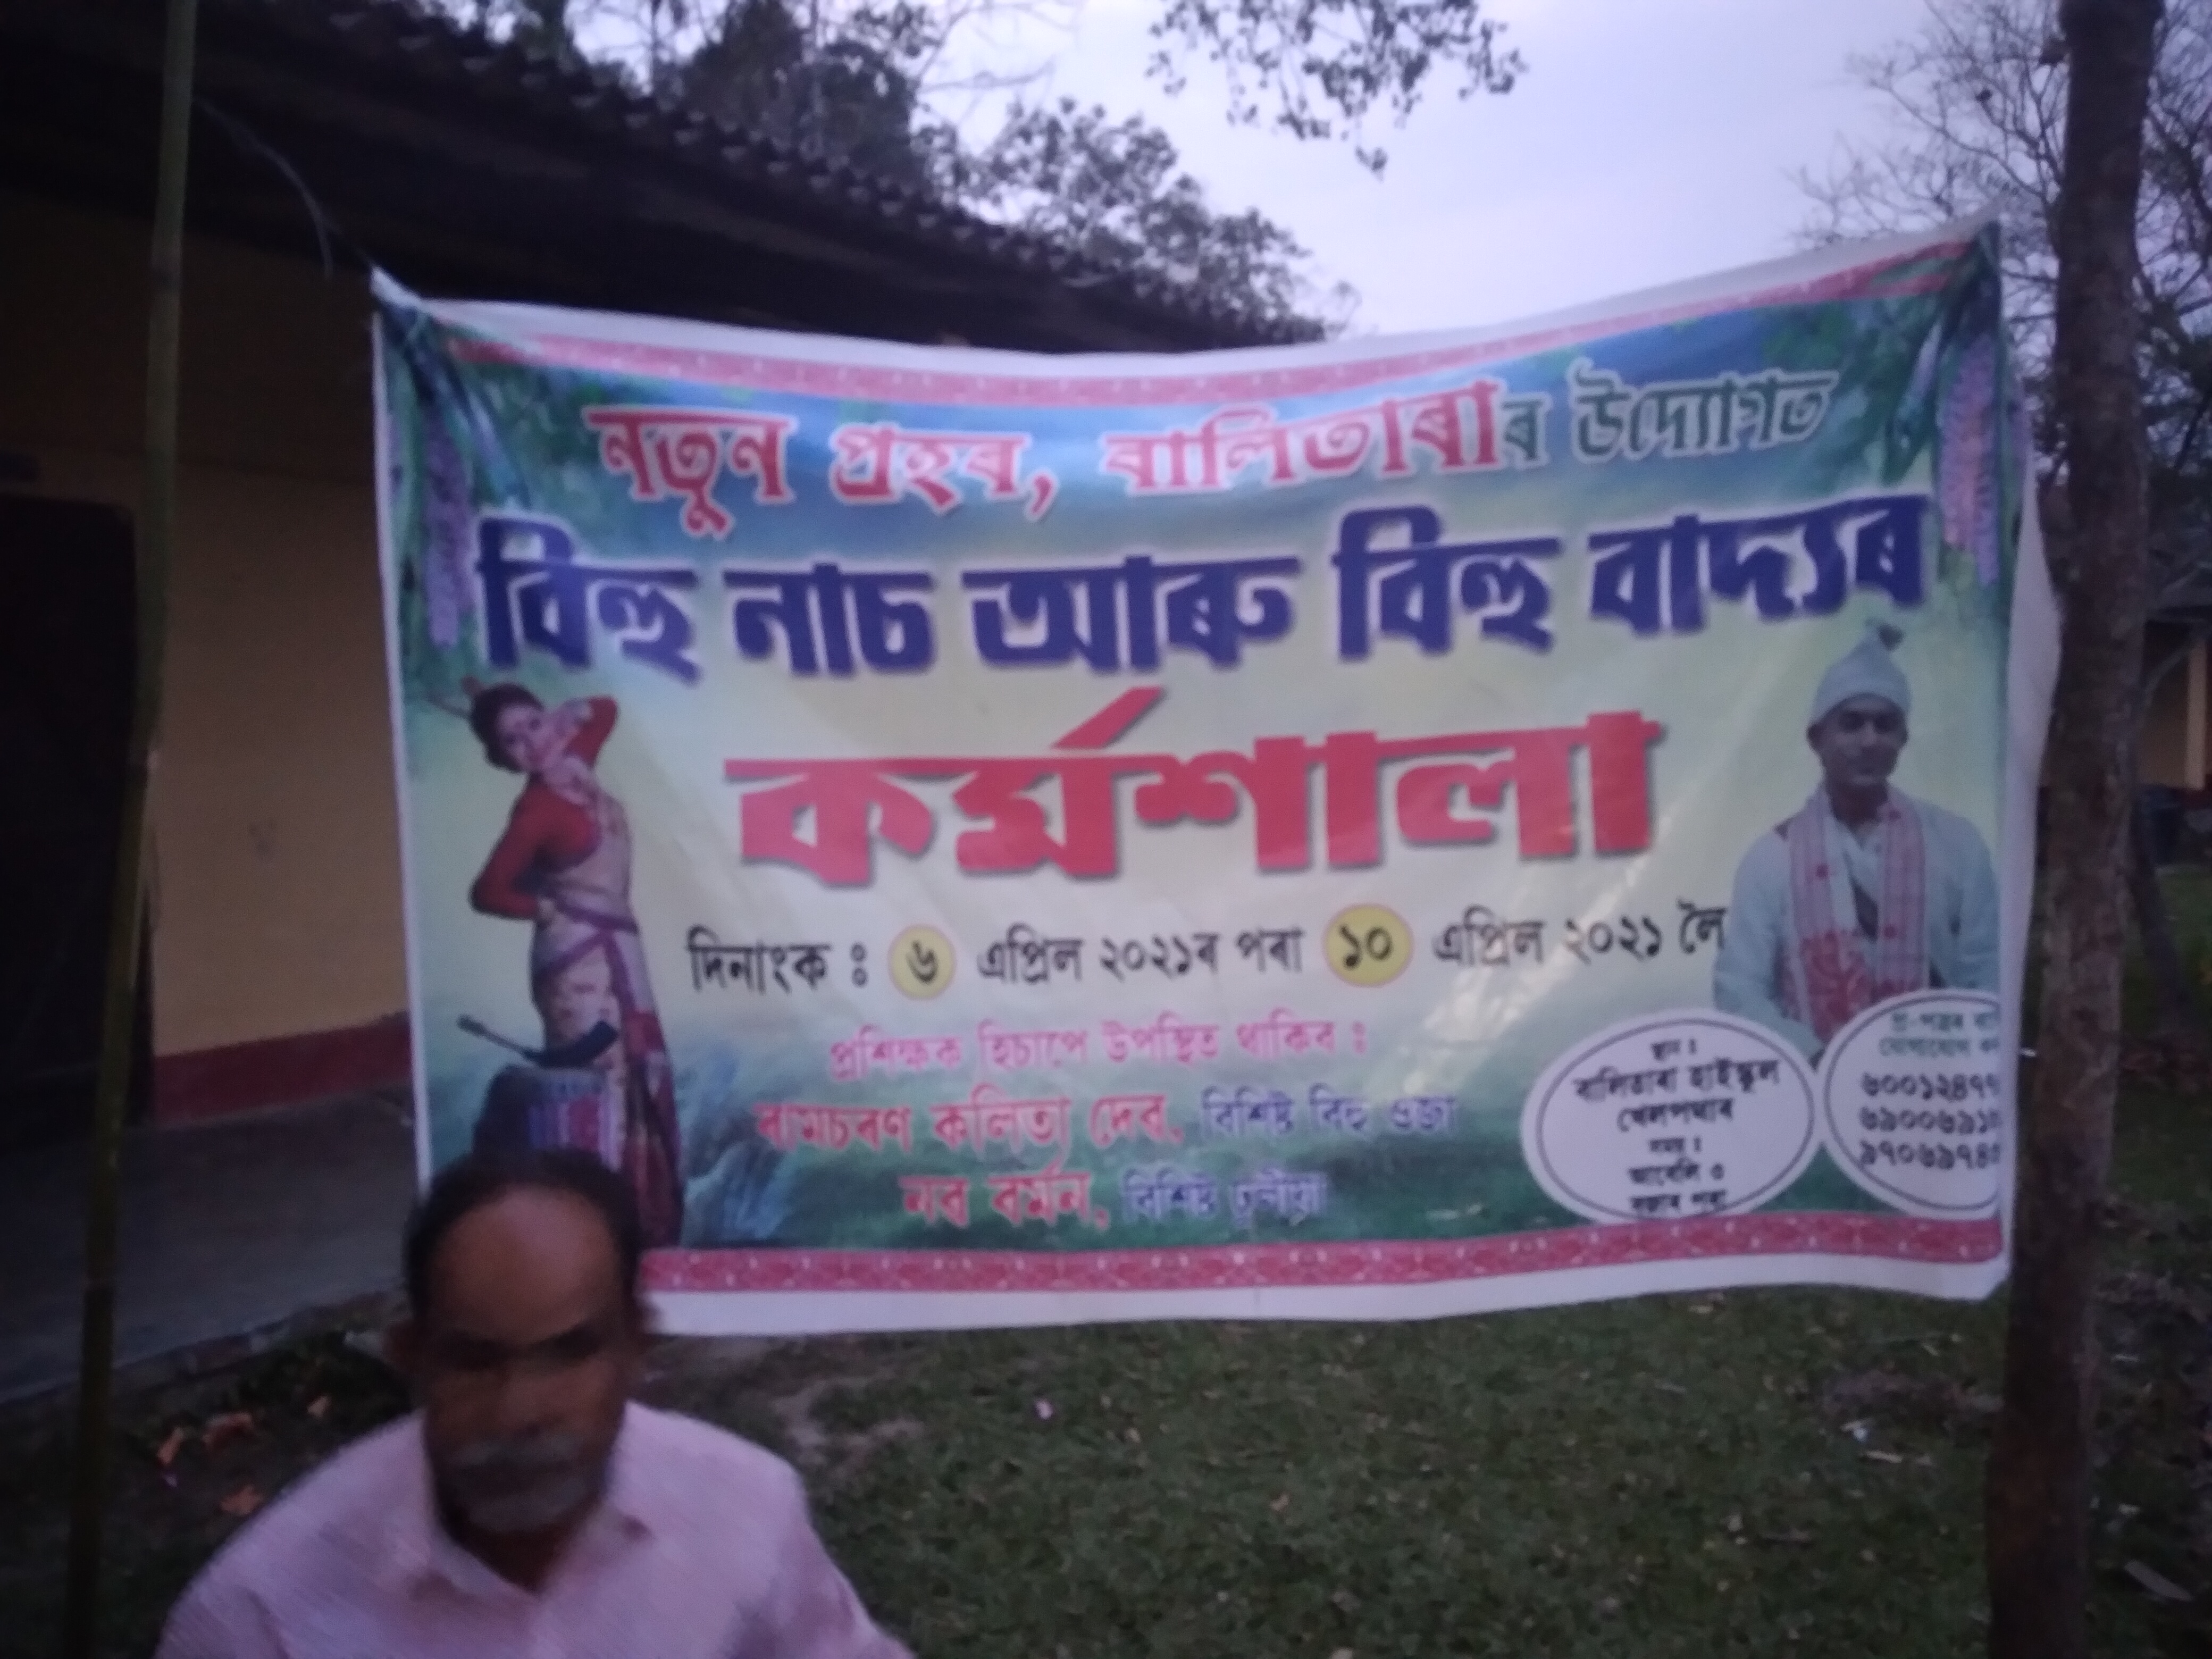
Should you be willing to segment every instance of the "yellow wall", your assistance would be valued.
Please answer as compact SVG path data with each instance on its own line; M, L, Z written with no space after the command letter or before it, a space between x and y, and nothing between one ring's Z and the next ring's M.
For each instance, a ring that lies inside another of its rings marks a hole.
M366 283L315 266L195 238L185 254L179 562L174 574L164 734L155 794L156 902L154 965L155 1048L162 1054L361 1024L401 1010L404 998L397 835L374 539ZM32 453L40 471L33 493L135 507L139 481L146 292L144 226L0 193L0 448Z
M2207 650L2199 641L2185 661L2167 672L2154 692L2145 718L2139 763L2142 782L2194 789L2203 787L2207 769ZM2154 633L2148 649L2154 661L2172 647L2172 641L2158 640Z

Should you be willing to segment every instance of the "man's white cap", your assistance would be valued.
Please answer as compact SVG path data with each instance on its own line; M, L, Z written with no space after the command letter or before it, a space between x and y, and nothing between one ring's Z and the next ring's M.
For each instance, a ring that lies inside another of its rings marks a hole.
M1807 726L1816 726L1838 706L1856 696L1875 696L1887 702L1906 715L1911 711L1911 685L1895 663L1893 653L1904 636L1897 629L1884 623L1869 623L1863 638L1826 671L1814 693Z

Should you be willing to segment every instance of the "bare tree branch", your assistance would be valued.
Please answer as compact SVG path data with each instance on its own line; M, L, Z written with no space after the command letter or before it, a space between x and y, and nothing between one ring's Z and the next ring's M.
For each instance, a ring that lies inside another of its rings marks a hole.
M2010 317L2047 466L2063 471L2055 425L2045 410L2057 269L2052 250L2069 70L2054 0L1945 0L1914 38L1850 60L1850 73L1888 112L1892 131L1872 143L1844 145L1827 169L1798 178L1814 211L1802 234L1808 244L1919 227L1988 209L2003 220ZM2153 558L2161 575L2212 557L2212 446L2205 410L2212 395L2212 0L2169 0L2160 29L2145 134L2137 229L2140 354L2152 462Z

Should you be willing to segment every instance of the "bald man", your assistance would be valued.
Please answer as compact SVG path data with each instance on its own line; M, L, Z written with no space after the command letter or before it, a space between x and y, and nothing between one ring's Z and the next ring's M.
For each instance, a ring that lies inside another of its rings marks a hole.
M501 1158L471 1156L441 1172L410 1220L404 1250L410 1317L392 1335L392 1355L412 1382L419 1412L341 1451L243 1530L198 1577L173 1611L156 1659L483 1659L524 1653L539 1659L906 1659L905 1650L874 1626L817 1538L796 1474L767 1452L706 1425L630 1403L647 1332L638 1289L641 1228L629 1186L588 1153L566 1149Z

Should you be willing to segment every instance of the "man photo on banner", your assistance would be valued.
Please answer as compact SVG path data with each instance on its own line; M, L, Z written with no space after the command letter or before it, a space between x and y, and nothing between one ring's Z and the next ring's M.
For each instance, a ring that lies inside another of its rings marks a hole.
M1851 1019L1887 999L1923 988L1996 992L1998 981L1998 898L1991 858L1981 834L1963 817L1906 794L1889 781L1910 737L1912 689L1893 658L1902 635L1887 625L1870 625L1864 637L1823 674L1810 707L1806 737L1821 768L1821 781L1797 814L1759 836L1740 860L1713 984L1716 1006L1770 1027L1815 1061Z

